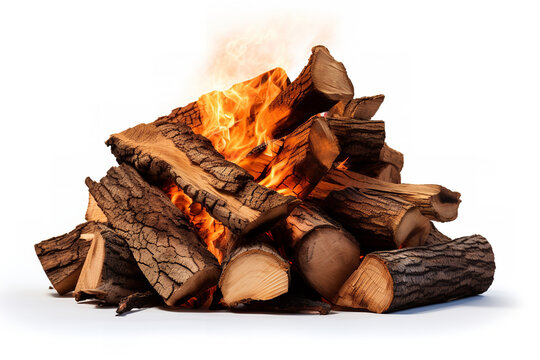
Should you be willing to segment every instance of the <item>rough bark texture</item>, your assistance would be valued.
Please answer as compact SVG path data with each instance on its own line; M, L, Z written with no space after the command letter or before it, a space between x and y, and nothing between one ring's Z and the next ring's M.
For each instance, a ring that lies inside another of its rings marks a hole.
M372 253L367 255L358 269L346 282L333 302L340 306L365 309L378 313L394 311L412 307L442 302L483 293L490 287L494 277L495 265L493 251L487 240L478 234L457 239L448 242L422 247Z
M398 184L401 183L401 177L400 173L404 164L404 158L402 153L391 148L385 143L380 152L379 159L376 161L356 165L350 169L370 177L384 181Z
M304 203L298 207L284 220L276 228L274 232L289 248L293 249L294 262L301 274L313 289L330 301L336 294L345 280L359 267L361 254L360 247L352 235L344 229L341 225L334 221L314 204Z
M282 92L276 97L262 116L267 124L274 123L271 132L273 138L278 138L287 134L310 117L316 114L327 110L341 100L350 100L354 94L354 89L352 83L348 77L345 68L342 63L336 61L324 46L315 46L312 50L312 54L307 64L297 78Z
M460 201L460 193L449 190L441 185L396 184L379 180L348 170L331 169L328 173L319 183L315 189L311 192L310 198L322 200L326 198L331 191L343 190L348 187L364 190L374 190L382 192L386 194L399 197L417 206L421 213L429 219L442 222L450 221L457 218Z
M326 119L331 130L337 137L341 151L337 161L341 161L346 160L347 167L352 168L360 167L364 164L371 162L378 161L382 147L383 147L385 138L385 125L383 121L373 121L350 119L343 118L341 119L327 116Z
M108 304L117 304L123 298L136 292L143 292L152 290L152 288L138 266L125 240L103 224L97 224L91 246L84 264L74 292L75 299L78 301L87 299L96 298Z
M142 124L111 136L107 142L119 162L131 165L154 181L162 182L171 180L194 201L202 204L211 215L228 227L235 233L246 233L257 228L268 226L286 216L298 202L295 198L282 196L276 192L254 182L252 177L242 168L226 160L213 147L209 140L195 133L187 126L179 124L162 123L157 125L151 124Z
M371 120L384 100L385 96L381 94L382 95L368 96L346 101L340 101L329 110L327 115L331 117L348 119Z
M130 311L136 308L144 308L156 306L163 304L162 298L154 291L147 291L142 293L138 292L121 299L119 303L116 311L119 316Z
M35 245L35 251L44 270L51 283L57 292L62 295L74 290L88 252L90 248L96 223L92 222L89 222L78 225L72 232L43 241Z
M430 232L424 243L424 246L434 245L444 243L446 243L452 240L451 238L445 235L438 230L433 223L432 221L431 223L431 227Z
M298 128L286 138L281 151L270 163L265 171L261 174L261 178L268 177L260 183L275 189L287 189L287 194L291 194L301 199L306 197L331 167L339 152L338 141L329 128L326 121L323 117L315 116Z
M114 228L126 241L141 270L155 290L162 296L168 305L179 303L216 284L220 273L218 262L189 226L188 222L180 211L161 190L146 183L136 171L124 163L119 167L113 167L99 183L87 178L86 183L90 191Z
M427 237L430 230L429 220L422 215L414 205L396 196L373 190L361 190L350 188L332 192L323 203L326 210L355 236L364 250L368 251L388 249L394 249L400 247L421 246Z

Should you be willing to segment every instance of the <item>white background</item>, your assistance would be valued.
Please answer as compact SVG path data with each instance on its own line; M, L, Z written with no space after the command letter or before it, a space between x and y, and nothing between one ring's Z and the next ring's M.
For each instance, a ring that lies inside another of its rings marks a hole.
M538 11L534 1L368 2L326 1L297 3L290 1L255 6L249 2L227 5L216 3L148 2L2 1L0 7L0 84L1 158L0 345L1 352L41 357L104 358L111 356L198 357L227 358L237 354L253 358L353 356L357 358L467 358L499 355L525 359L537 356L538 282L538 141L540 65ZM217 87L223 88L276 66L283 66L293 80L308 58L311 46L322 42L346 66L357 96L385 93L386 99L376 117L386 121L388 143L405 154L403 182L440 184L463 193L459 219L438 227L452 237L480 233L487 237L494 249L497 267L494 285L482 296L393 314L339 313L327 316L250 315L177 312L152 309L116 318L112 308L100 309L55 296L33 251L33 243L67 232L83 221L87 198L84 177L100 178L115 161L104 143L108 135L139 123L151 121Z

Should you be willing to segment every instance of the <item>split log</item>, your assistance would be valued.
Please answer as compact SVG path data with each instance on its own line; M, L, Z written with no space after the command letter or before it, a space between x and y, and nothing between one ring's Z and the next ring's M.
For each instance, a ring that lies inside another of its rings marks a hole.
M272 138L279 138L286 135L313 115L327 110L341 100L353 99L354 91L353 85L347 75L346 70L342 63L335 60L325 46L315 46L307 64L297 78L283 91L276 97L260 117L264 124L270 124Z
M493 251L487 240L479 235L457 238L453 241L422 247L370 253L365 257L358 270L354 272L340 290L333 302L337 305L350 308L366 309L378 313L389 312L419 306L437 303L483 293L490 287L494 277L495 265Z
M397 196L415 205L420 211L425 216L429 219L441 222L451 221L457 218L461 194L450 190L442 186L436 185L396 184L382 181L348 170L331 169L328 173L319 183L310 195L311 198L322 200L326 198L331 191L338 191L350 187L362 190L373 190L380 191L386 194Z
M308 203L304 203L293 210L289 216L279 224L274 231L285 244L293 250L294 261L299 271L311 287L328 300L332 300L344 282L358 267L360 263L360 248L354 237L339 224L331 219L315 205Z
M93 221L102 223L106 223L107 219L105 215L99 207L96 202L92 195L89 192L89 199L87 209L85 216L86 221Z
M121 299L134 293L152 290L152 288L139 268L125 240L103 224L96 224L91 246L89 250L76 286L74 292L74 296L77 301L96 298L107 304L118 304Z
M299 202L293 197L286 197L253 181L252 177L241 167L226 160L213 147L209 140L200 135L196 135L189 127L181 124L160 123L162 124L142 124L111 136L107 142L119 163L128 163L154 182L167 182L172 181L194 201L203 205L211 216L218 220L237 234L244 234L258 228L264 228L287 216Z
M337 140L323 117L314 116L295 130L285 139L282 150L270 163L261 175L261 184L277 190L286 189L288 194L292 194L301 199L305 198L317 184L331 167L334 161L340 152Z
M430 229L430 224L428 219L422 215L416 206L396 196L379 191L371 190L362 190L347 188L343 190L331 192L324 202L324 208L352 233L365 251L382 250L418 246L422 245L428 236Z
M74 230L66 234L43 241L35 245L35 251L48 278L56 291L62 295L74 290L88 252L90 248L96 223L92 222L87 222L77 226Z
M283 259L276 249L273 240L267 235L263 233L253 237L238 238L230 242L230 248L227 256L222 264L223 269L219 282L219 286L223 296L222 301L230 307L256 300L269 300L287 292L289 287L289 263Z
M382 95L368 96L339 102L328 111L327 116L337 118L348 119L371 120L384 100L385 96L381 94Z
M182 302L216 284L219 276L220 270L218 262L189 226L188 222L180 211L161 190L146 183L135 170L126 164L111 168L98 184L87 177L86 182L92 195L107 217L116 232L125 239L140 269L154 288L163 298L167 305L181 304Z
M284 143L284 139L278 139L276 140L271 140L255 147L247 154L245 158L240 161L238 165L247 171L254 179L258 179L271 161L276 156L281 152Z

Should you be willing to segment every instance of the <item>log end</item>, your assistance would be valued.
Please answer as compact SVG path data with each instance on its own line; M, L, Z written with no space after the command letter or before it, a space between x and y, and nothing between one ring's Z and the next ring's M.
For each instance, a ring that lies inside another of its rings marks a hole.
M461 202L460 198L461 194L459 192L455 192L441 186L441 190L437 196L433 197L431 205L436 216L433 220L444 222L452 221L456 219L458 215L458 209Z
M428 219L422 215L418 208L412 206L405 214L402 218L395 232L394 239L395 244L398 248L422 246L427 238L431 230L431 225Z
M348 100L353 98L354 92L354 88L352 83L348 76L344 65L334 59L327 48L319 45L312 48L312 77L313 85L317 91L325 95L326 98L337 101L342 100Z

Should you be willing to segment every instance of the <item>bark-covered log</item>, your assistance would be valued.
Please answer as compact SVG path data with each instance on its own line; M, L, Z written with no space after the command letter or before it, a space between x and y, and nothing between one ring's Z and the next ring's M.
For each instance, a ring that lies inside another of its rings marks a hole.
M416 206L394 195L374 190L360 190L352 188L347 188L340 191L334 191L322 202L326 210L352 233L365 251L393 249L401 247L410 247L422 245L429 234L430 228L429 220L421 214Z
M313 289L328 300L332 299L345 281L359 266L361 253L360 247L352 235L312 203L304 203L298 207L272 231L293 251L294 262L299 271Z
M103 224L96 224L91 245L74 291L74 296L77 301L96 298L108 304L117 304L123 298L137 292L144 292L152 290L152 288L138 266L125 240Z
M457 218L459 205L461 201L459 192L455 192L439 185L394 184L376 179L348 170L331 169L328 173L311 193L310 198L321 200L325 199L331 191L337 191L350 187L362 190L374 190L397 196L417 206L421 213L429 219L441 222L451 221Z
M223 269L219 282L219 286L223 296L222 302L229 307L255 300L269 300L287 292L290 280L289 271L289 263L283 259L276 249L274 241L267 235L263 233L253 237L237 238L231 241L228 253L222 265Z
M327 48L323 46L315 46L307 64L297 78L282 92L275 98L261 116L262 121L266 124L274 124L269 128L273 138L279 138L289 133L295 128L313 115L327 110L341 100L350 100L354 94L354 89L352 83L348 77L344 65L333 58Z
M331 167L339 152L338 141L329 128L326 121L323 117L315 116L299 127L285 139L282 150L270 163L261 175L263 179L260 183L277 190L285 188L288 194L292 194L301 199L306 197Z
M452 240L451 238L445 235L438 230L433 223L432 221L431 223L431 227L430 232L424 243L424 246L434 245L437 244L446 243Z
M252 176L239 166L228 161L214 149L210 141L202 136L194 134L189 127L181 124L161 123L159 124L142 124L111 136L107 142L119 162L131 164L141 173L156 182L167 182L171 180L195 202L201 203L213 217L221 222L235 233L246 233L257 228L269 226L280 219L286 217L299 202L293 197L286 197L253 181Z
M487 240L478 234L460 238L444 243L421 247L371 253L366 256L357 271L354 272L340 290L333 303L342 307L365 309L377 313L390 312L403 309L442 302L483 293L489 288L493 280L495 268L493 251Z
M327 114L330 117L348 119L371 120L384 100L385 96L381 94L382 95L368 96L339 102L330 109Z
M180 211L161 190L149 184L132 168L125 164L110 169L98 184L87 177L86 182L92 195L107 217L116 232L125 239L139 267L150 283L169 305L179 304L202 291L216 284L221 270L216 259L189 226L188 222Z
M385 143L380 152L379 159L375 161L357 165L350 168L350 169L370 177L384 181L398 184L401 183L401 177L400 173L404 164L404 158L402 153L391 148Z
M87 222L77 226L74 230L66 234L43 241L35 245L35 251L44 270L51 283L57 292L62 295L74 290L92 241L95 228L97 224L93 222Z

